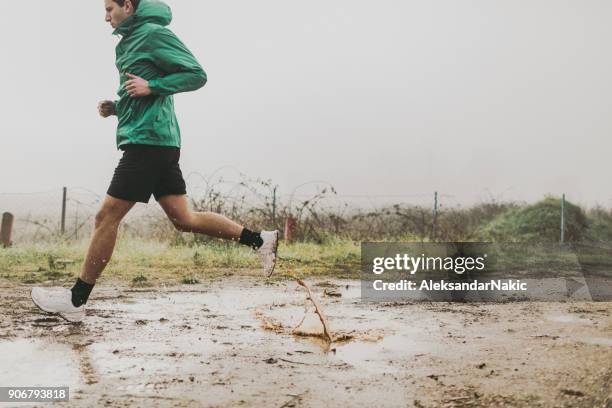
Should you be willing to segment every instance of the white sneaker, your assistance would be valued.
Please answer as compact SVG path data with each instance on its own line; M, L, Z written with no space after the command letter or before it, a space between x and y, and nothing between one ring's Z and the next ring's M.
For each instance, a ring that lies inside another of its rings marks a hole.
M274 270L276 262L278 245L279 231L275 230L276 231L261 231L260 235L261 235L263 242L262 246L257 250L263 265L265 276L270 277Z
M75 307L72 303L72 293L69 289L56 287L50 288L34 287L31 291L31 297L35 305L45 312L52 313L58 313L61 317L70 322L78 322L82 320L85 314L85 306Z

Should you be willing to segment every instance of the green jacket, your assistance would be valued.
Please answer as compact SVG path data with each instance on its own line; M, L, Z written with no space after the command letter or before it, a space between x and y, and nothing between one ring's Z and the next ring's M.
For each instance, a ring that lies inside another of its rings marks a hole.
M196 59L181 41L166 26L172 21L172 14L169 6L159 0L142 0L134 14L122 22L113 34L123 36L116 48L116 65L120 74L120 87L118 91L119 99L115 102L118 119L117 136L117 147L127 144L139 144L180 147L181 143L180 131L174 110L173 94L181 92L191 91L201 88L207 81L206 74ZM127 72L148 80L152 94L146 97L136 98L130 97L124 88L124 84L128 79Z

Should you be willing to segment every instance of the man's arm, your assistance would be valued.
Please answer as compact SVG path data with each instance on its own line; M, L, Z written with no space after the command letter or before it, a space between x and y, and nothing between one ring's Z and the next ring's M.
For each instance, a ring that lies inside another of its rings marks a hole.
M206 73L190 51L187 48L171 31L165 28L161 28L150 34L149 41L154 59L154 64L163 71L167 73L165 76L148 81L148 86L153 94L162 95L169 95L181 92L193 91L202 87L206 83L207 79Z

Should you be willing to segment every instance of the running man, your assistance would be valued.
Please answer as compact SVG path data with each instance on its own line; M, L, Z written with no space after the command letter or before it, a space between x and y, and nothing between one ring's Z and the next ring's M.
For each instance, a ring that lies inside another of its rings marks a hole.
M270 277L275 265L279 231L253 232L221 215L209 212L193 212L188 207L185 184L179 165L181 139L173 102L173 94L197 90L208 81L205 72L192 54L168 27L172 19L171 9L159 0L105 0L106 20L114 29L113 33L122 37L116 48L116 65L120 74L119 100L103 101L98 106L99 114L105 118L115 114L118 118L117 147L124 152L115 171L104 201L95 218L95 227L80 276L71 290L64 288L32 288L31 295L33 302L44 311L58 314L66 320L75 322L83 319L86 302L97 280L110 260L114 249L119 224L136 202L147 203L152 194L177 229L181 231L205 234L210 236L237 241L256 250L261 257L265 275Z

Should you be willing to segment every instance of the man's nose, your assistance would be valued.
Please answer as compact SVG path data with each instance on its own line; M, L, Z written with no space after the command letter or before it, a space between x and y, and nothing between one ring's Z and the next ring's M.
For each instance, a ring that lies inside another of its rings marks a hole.
M110 15L107 14L105 18L106 23L107 22L110 22L111 20L111 19Z

